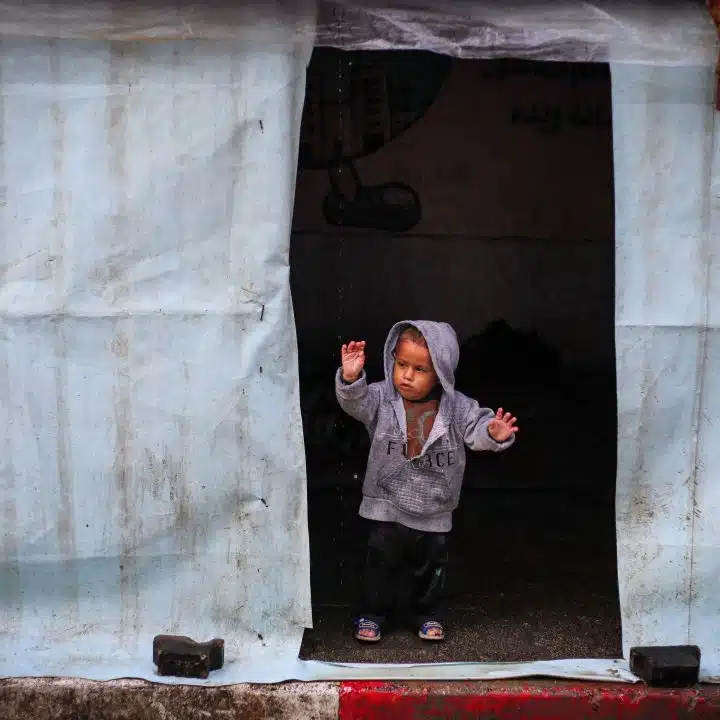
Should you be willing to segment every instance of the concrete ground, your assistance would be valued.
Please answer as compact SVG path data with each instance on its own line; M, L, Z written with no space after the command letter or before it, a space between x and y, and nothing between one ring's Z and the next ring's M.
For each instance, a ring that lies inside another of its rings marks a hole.
M0 679L0 717L4 720L223 720L233 717L248 720L416 720L451 718L493 718L497 720L574 720L591 717L595 720L713 720L720 717L720 686L702 686L680 690L652 689L642 685L541 680L522 680L495 682L405 682L286 683L279 685L236 685L225 687L170 686L134 680L99 682L72 679Z
M140 680L122 680L103 682L64 678L20 678L0 681L0 719L7 720L224 720L232 719L256 720L337 720L339 712L339 689L337 683L288 683L280 685L254 685L242 684L220 687L206 687L156 684Z
M600 491L560 488L552 490L466 490L456 515L449 583L448 640L429 646L405 630L388 635L379 645L368 646L353 640L351 627L365 547L365 523L356 516L361 494L357 486L319 489L309 493L311 568L315 628L306 632L301 651L301 658L345 662L511 661L562 658L598 658L621 657L621 648L614 524L614 495L611 488Z

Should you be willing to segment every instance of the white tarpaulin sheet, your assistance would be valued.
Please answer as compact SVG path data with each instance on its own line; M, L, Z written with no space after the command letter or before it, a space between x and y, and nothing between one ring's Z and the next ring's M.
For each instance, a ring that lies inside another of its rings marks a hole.
M228 663L238 677L247 658L255 665L296 656L304 626L311 623L304 458L298 393L296 344L289 289L288 249L305 69L311 45L298 52L244 52L236 43L122 44L5 38L0 49L1 188L0 293L0 674L92 674L110 667L148 666L152 674L152 637L160 632L226 638Z
M619 425L617 497L618 562L625 653L632 645L698 644L703 652L701 672L705 679L720 678L720 343L716 328L720 319L720 290L717 257L720 168L714 106L715 78L712 68L665 68L621 65L612 67L612 86L616 213L616 327Z
M0 675L61 675L154 678L150 650L153 634L163 632L227 638L227 663L209 683L360 677L491 678L537 675L632 681L625 663L609 660L512 664L375 667L302 663L296 659L303 627L311 624L304 472L294 332L288 277L288 249L299 124L313 18L268 10L254 39L240 32L236 14L214 14L203 5L160 14L155 6L82 5L0 3L0 118L2 122L0 274L0 497ZM670 8L614 15L605 4L578 4L562 23L558 4L513 6L502 14L494 4L454 3L450 21L426 3L410 24L408 11L333 16L350 35L330 35L321 10L320 40L345 46L422 47L463 55L613 60L613 84L617 220L617 335L619 410L618 541L624 645L697 642L702 648L704 678L720 676L720 486L712 480L720 464L715 434L720 422L720 344L713 330L720 288L713 272L718 173L714 130L711 25L695 11L668 25ZM108 38L210 38L213 42L109 43ZM623 62L681 64L705 66L661 69ZM482 27L502 30L491 43ZM374 46L367 33L381 28ZM25 35L77 38L59 41Z

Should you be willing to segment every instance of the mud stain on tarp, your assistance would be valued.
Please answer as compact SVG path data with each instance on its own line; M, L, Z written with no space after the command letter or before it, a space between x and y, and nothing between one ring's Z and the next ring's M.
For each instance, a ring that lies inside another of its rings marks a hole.
M14 462L13 439L10 432L6 432L2 442L0 462L0 491L3 497L2 510L0 514L0 556L4 559L0 566L0 593L2 597L3 617L0 624L8 628L16 627L22 615L21 606L22 598L20 584L20 573L17 561L19 550L19 534L17 507L17 469ZM9 349L12 341L7 328L4 323L0 325L0 396L4 401L3 420L7 419L6 413L11 412L12 400L11 388L13 381L10 375ZM0 184L2 195L0 207L6 207L6 181L4 144L0 150ZM4 93L0 93L0 137L5 137ZM6 241L6 233L0 234L0 249ZM0 286L3 281L5 268L0 265ZM3 87L2 67L0 63L0 88ZM0 251L0 257L9 257L3 247Z
M102 294L111 303L123 309L130 295L130 287L127 280L128 266L132 256L132 234L134 230L130 221L131 211L129 198L132 192L128 176L129 157L132 152L129 119L133 111L134 101L133 85L136 81L136 70L132 55L120 44L111 44L107 86L115 90L108 95L105 116L110 182L115 191L110 216L112 241L103 267L95 271L93 278L103 283ZM117 92L117 88L128 88Z
M662 488L657 486L656 478L649 473L648 459L653 459L647 455L648 450L652 455L654 443L652 438L658 436L658 429L662 424L662 414L665 410L659 405L658 371L651 361L653 343L655 339L653 330L648 330L644 339L647 350L641 357L642 366L641 370L639 408L634 446L635 455L631 468L631 490L629 498L629 505L618 519L632 525L639 533L644 533L661 517L668 514L672 499L663 494Z
M78 584L77 565L74 561L76 553L73 470L70 437L70 418L68 406L68 359L66 306L67 302L66 239L70 209L68 205L67 183L65 178L68 149L66 145L66 131L67 119L63 105L57 100L52 100L49 108L52 130L52 164L53 176L52 217L49 235L49 256L54 290L51 331L53 335L54 361L55 409L57 498L56 526L59 551L64 568L63 577L63 595L68 599L63 610L63 621L72 623L76 621L79 610L77 601L79 589ZM50 42L50 79L54 88L62 84L62 51L55 42Z
M165 447L159 456L146 447L144 451L144 474L146 478L147 486L153 498L157 500L168 499L173 508L174 518L174 528L185 535L190 529L191 509L191 495L186 474L184 459L176 460Z
M648 405L653 383L653 374L648 364L648 358L644 355L640 391L641 399L637 430L637 441L635 445L635 455L631 470L631 493L629 499L629 507L625 508L626 514L622 520L643 526L648 526L653 522L656 510L653 497L651 495L651 487L644 476L645 460L644 448L647 447L647 423L652 416L651 409Z
M116 374L113 402L115 438L113 473L117 495L117 506L120 540L120 552L118 569L121 598L121 628L137 625L138 595L134 548L137 540L136 496L132 460L132 414L130 368L129 356L130 344L127 328L127 321L121 321L111 344L111 350L117 359Z
M171 558L164 558L163 565L165 572L171 569L169 563L193 562L198 555L197 546L201 536L213 530L204 526L193 509L193 500L188 478L186 457L175 458L166 445L157 453L149 448L143 449L143 461L139 473L144 489L152 499L170 508L167 525L159 532L164 538L171 537L176 554ZM176 619L187 614L183 604L183 598L173 594L169 599L168 614L168 629L171 633L180 631ZM187 452L187 421L183 418L180 422L180 452Z
M59 498L57 518L57 527L61 551L66 557L74 555L74 533L72 491L69 472L70 461L69 454L70 449L67 440L68 424L67 401L67 349L65 343L62 312L65 302L65 276L64 267L66 220L65 195L64 190L65 134L66 116L58 102L51 102L50 109L52 128L52 155L53 178L52 223L50 256L53 260L52 265L55 294L54 302L59 315L54 318L53 328L55 344L56 430L57 473L59 489ZM58 80L57 57L55 46L51 42L50 64L53 80Z
M115 430L114 475L118 501L120 548L118 566L121 601L121 632L137 632L139 620L139 595L135 548L142 531L142 515L138 507L138 496L133 469L132 363L131 358L132 319L117 320L110 349L116 360L116 377L113 401ZM112 216L113 221L112 242L104 272L102 294L112 304L122 310L126 306L130 294L126 263L129 245L127 167L129 153L128 118L131 111L132 95L130 91L134 77L132 62L121 45L111 44L110 49L107 83L110 88L127 87L129 92L113 92L108 95L105 114L110 182L113 189Z
M189 417L190 411L187 404L187 395L191 380L190 367L188 361L181 361L184 387L184 400L175 419L177 434L173 433L175 452L164 442L158 450L146 446L142 452L142 467L139 472L142 479L144 491L154 500L170 507L171 526L166 530L174 534L174 544L184 554L195 556L200 535L208 531L197 518L193 508L193 499L189 476L189 468L188 455L191 451L191 444Z

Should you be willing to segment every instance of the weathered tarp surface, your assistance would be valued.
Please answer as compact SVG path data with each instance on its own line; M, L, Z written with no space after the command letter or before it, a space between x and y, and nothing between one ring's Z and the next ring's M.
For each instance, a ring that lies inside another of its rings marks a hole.
M714 107L715 80L712 67L672 68L612 65L612 79L616 214L616 329L619 423L617 518L620 592L625 652L633 645L697 643L703 651L702 675L720 680L720 349L720 277L717 264L720 175L717 117Z
M243 44L245 50L252 48L284 52L294 44L305 48L314 41L316 25L316 4L314 0L278 0L235 2L228 0L206 0L202 3L165 0L141 0L131 3L115 0L72 0L60 3L43 0L3 0L0 4L0 36L41 37L57 39L134 41L203 40L231 40Z
M249 656L255 664L297 654L303 627L311 623L304 459L298 394L296 344L289 288L288 248L305 69L311 48L245 52L237 43L125 44L4 38L0 47L0 120L2 124L0 248L0 675L103 673L103 666L134 668L136 676L152 675L152 636L159 632L226 637L229 667L240 667Z

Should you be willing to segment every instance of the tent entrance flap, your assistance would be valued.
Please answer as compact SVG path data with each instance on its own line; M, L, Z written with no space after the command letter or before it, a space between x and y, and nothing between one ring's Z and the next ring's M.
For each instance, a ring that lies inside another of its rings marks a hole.
M718 294L714 247L718 239L718 170L717 114L714 109L715 78L712 67L665 68L621 65L612 67L615 171L617 270L616 327L619 420L617 516L619 577L625 653L634 645L697 644L702 649L701 679L720 679L720 614L718 606L720 563L718 524L720 497L716 476L720 468L717 452L718 413L717 388L720 367L716 334Z
M289 290L287 258L305 67L309 52L245 52L235 43L114 44L5 38L1 60L3 231L0 241L0 388L2 547L0 570L0 675L78 675L93 678L132 676L153 679L152 636L161 633L227 638L226 667L217 678L228 682L251 676L277 678L272 667L297 655L303 628L311 624L304 464L297 384L296 344Z

